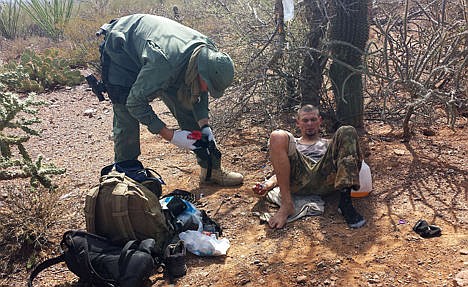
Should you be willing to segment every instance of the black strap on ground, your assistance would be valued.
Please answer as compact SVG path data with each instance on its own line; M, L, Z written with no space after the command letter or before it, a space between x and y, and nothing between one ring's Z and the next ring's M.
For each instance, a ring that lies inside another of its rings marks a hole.
M208 181L211 179L212 171L213 164L212 163L212 155L210 154L208 158L207 167L207 171L205 180Z
M63 262L64 262L64 254L60 255L60 256L48 259L45 261L36 266L31 273L28 282L28 287L32 287L33 285L32 283L34 279L40 272L49 267L58 263Z

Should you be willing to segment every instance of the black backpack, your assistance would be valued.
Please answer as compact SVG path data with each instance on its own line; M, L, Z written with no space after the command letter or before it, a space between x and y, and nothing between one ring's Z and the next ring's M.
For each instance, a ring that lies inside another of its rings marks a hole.
M60 262L65 262L70 271L71 271L80 278L80 282L91 286L108 287L138 287L143 286L158 266L161 266L161 260L157 256L155 252L155 247L156 243L154 239L146 239L141 241L135 240L130 241L122 247L111 243L107 238L93 234L80 230L71 230L64 233L63 237L60 244L61 254L60 256L46 260L34 268L30 275L28 282L28 287L33 287L32 283L35 277L43 270L51 266Z

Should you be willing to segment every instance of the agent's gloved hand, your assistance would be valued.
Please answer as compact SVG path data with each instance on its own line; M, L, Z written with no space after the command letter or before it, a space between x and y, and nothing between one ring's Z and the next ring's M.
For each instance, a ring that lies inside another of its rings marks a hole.
M201 147L196 145L197 141L201 138L200 132L196 133L196 130L195 132L184 130L175 130L174 133L173 137L170 142L175 145L181 148L189 150L195 150L200 148Z
M209 142L211 141L215 142L214 136L211 128L209 125L204 125L201 129L201 133L204 135L206 135Z

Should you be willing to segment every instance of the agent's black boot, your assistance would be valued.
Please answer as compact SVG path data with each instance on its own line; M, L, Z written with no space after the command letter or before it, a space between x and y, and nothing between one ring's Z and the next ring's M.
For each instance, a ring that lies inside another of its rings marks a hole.
M345 188L341 190L340 191L340 200L338 208L338 211L342 214L345 219L345 220L349 227L354 228L359 228L363 226L366 222L366 220L357 212L352 204L351 193L351 189L349 188Z

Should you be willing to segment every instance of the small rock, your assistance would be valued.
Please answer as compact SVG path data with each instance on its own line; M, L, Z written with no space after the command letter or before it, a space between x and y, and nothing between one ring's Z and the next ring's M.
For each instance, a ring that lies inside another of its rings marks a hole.
M462 249L461 251L460 249L460 254L463 255L468 255L468 249Z
M90 109L86 109L83 114L86 116L90 117L94 117L93 116L96 111L95 109L91 108Z
M399 156L401 156L405 154L405 150L398 149L394 149L394 153Z
M325 263L324 262L320 262L317 264L317 268L324 268L325 267Z
M455 286L464 287L468 286L468 269L460 271L457 275L456 275L454 279L455 283Z
M303 283L307 282L307 278L308 279L306 275L301 275L297 277L296 280L297 283Z

